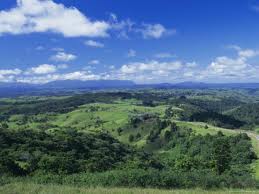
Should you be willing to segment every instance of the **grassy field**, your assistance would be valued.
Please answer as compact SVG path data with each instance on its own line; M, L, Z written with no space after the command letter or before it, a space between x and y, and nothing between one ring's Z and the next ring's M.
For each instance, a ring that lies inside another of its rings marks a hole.
M204 135L209 134L214 135L218 132L220 131L226 135L233 135L240 132L233 130L217 127L204 123L200 122L193 122L179 121L175 121L179 126L184 127L192 128L197 134ZM209 128L205 128L206 125Z
M48 185L44 185L21 183L13 183L15 184L11 184L0 187L0 193L3 194L168 194L205 194L232 194L230 193L240 194L249 193L254 194L258 193L258 191L248 190L223 190L207 191L199 189L185 190L170 190L148 189L141 189L133 188L129 189L123 188L95 188L73 187L68 186Z

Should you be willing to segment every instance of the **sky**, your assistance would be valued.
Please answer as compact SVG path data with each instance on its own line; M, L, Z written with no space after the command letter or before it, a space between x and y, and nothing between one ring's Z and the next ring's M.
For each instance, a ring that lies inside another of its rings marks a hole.
M131 80L137 83L175 83L188 81L199 82L229 83L234 82L259 82L259 0L151 0L32 0L0 0L0 82L15 82L39 84L60 80Z

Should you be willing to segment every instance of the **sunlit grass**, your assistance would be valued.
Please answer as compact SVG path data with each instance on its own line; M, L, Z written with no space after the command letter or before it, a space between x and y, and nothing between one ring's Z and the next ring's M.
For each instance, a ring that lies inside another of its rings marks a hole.
M254 194L258 193L259 191L247 190L215 190L209 191L200 189L180 190L166 190L152 189L130 188L92 188L76 187L60 185L45 185L26 183L13 183L0 187L0 193L3 194L168 194L205 194L228 194L232 193L239 194L249 193Z

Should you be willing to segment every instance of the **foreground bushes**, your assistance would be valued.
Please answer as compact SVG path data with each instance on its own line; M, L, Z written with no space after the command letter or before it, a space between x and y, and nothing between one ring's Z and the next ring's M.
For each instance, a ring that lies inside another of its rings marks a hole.
M129 148L107 134L103 133L97 134L89 134L72 130L64 131L60 131L54 134L50 134L43 132L39 132L30 130L18 131L5 130L0 128L0 173L8 173L17 176L21 176L30 175L38 171L55 174L71 174L81 172L94 172L110 170L124 162L128 157L132 155L132 152Z
M245 134L241 134L234 136L226 136L221 133L203 136L193 134L192 130L178 127L176 124L171 124L170 128L164 136L164 140L160 135L160 131L155 137L155 143L160 142L162 152L158 153L150 154L138 151L131 147L123 144L106 133L87 133L70 130L58 131L50 134L46 132L40 132L28 130L20 131L13 131L0 128L0 176L6 174L13 177L4 177L0 178L0 184L4 184L15 181L31 181L37 183L63 184L67 185L113 187L146 187L169 188L191 188L195 187L212 188L219 188L226 187L241 188L256 187L257 183L252 176L250 166L256 157L252 149L250 138Z
M41 184L49 184L72 185L76 186L97 187L97 186L104 187L141 187L164 188L168 189L173 188L191 188L198 187L207 189L218 188L259 188L257 183L251 176L247 176L243 175L234 177L230 175L225 175L219 176L210 172L190 172L180 173L168 171L147 170L135 169L124 171L121 170L103 172L101 173L89 173L83 174L65 175L37 175L32 177L16 178L4 178L0 179L0 185L9 183L14 181L31 182Z

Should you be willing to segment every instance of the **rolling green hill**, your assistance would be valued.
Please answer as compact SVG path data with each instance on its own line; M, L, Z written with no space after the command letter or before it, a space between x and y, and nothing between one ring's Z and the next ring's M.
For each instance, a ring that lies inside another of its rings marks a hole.
M12 179L19 182L27 181L36 185L40 183L88 186L107 186L175 188L202 187L216 187L255 188L257 183L254 178L259 179L259 164L255 154L259 155L259 137L255 130L246 130L248 118L240 119L238 115L247 114L248 109L240 109L246 105L242 97L248 93L233 93L234 98L227 95L232 91L223 91L215 95L214 91L166 90L150 90L144 91L111 92L89 93L77 95L41 97L24 97L13 99L0 99L0 143L2 147L0 165L0 171L6 172L2 175L8 178L0 180L5 184L12 184ZM20 175L28 175L20 180ZM19 177L11 178L12 174ZM249 96L252 102L254 97ZM235 116L235 111L240 112ZM132 179L126 179L130 175Z

